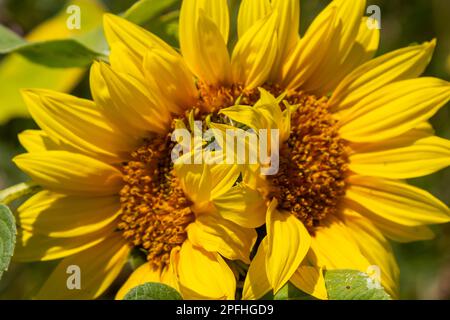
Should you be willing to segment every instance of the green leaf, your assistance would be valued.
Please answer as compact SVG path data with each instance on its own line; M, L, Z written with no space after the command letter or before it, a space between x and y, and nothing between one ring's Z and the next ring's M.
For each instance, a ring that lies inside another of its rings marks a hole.
M8 207L0 203L0 279L1 279L3 272L7 270L12 256L14 251L15 244L17 231L16 229L14 217Z
M0 54L4 54L12 51L22 46L27 44L27 42L19 36L2 25L0 25Z
M315 300L315 298L307 294L300 290L291 283L289 282L284 286L275 294L274 299L275 300Z
M381 285L371 278L365 273L354 270L331 270L325 272L325 281L328 294L330 300L391 300L391 298L384 290Z
M289 282L281 288L274 296L273 292L269 292L263 296L260 300L316 300L315 298L311 296L300 290L296 287L290 282Z
M69 39L60 40L48 41L30 44L19 49L18 52L31 61L54 68L60 68L83 67L90 65L95 59L107 60L106 56L90 49L75 40Z
M34 42L28 42L23 39L4 27L0 25L0 54L4 54L13 52L17 52L21 54L31 61L44 65L55 68L83 67L88 65L95 59L105 59L104 55L93 51L76 40L72 39L53 40Z
M181 294L171 287L161 283L156 283L150 282L138 286L132 289L125 295L124 300L182 300Z

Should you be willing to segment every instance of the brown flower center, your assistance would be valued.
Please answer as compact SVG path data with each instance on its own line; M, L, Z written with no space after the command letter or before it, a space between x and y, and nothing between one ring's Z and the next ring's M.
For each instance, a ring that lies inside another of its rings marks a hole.
M336 121L329 112L326 105L326 98L318 99L313 96L300 93L292 93L286 97L290 104L298 104L298 109L291 117L291 133L289 138L280 148L280 161L278 174L268 177L272 188L270 198L276 197L278 201L278 208L292 214L302 221L309 231L313 233L316 226L329 215L335 214L340 200L345 193L345 179L348 163L345 142L338 136Z
M125 184L120 193L120 199L122 207L121 219L118 228L123 231L123 235L133 246L144 249L147 254L147 259L154 268L162 268L169 263L171 250L180 247L187 237L186 228L196 218L190 208L191 203L184 194L174 173L170 156L171 144L170 137L164 138L155 138L151 142L147 141L139 148L132 153L132 160L123 165L123 177Z
M244 90L244 85L234 84L229 87L215 87L206 85L200 82L198 86L199 87L200 97L196 107L206 113L213 113L225 108L235 105L238 98L240 99L240 104L251 106L255 104L260 98L259 90L255 89L251 90ZM278 96L284 92L277 86L271 85L263 85L262 87L273 94L274 96Z

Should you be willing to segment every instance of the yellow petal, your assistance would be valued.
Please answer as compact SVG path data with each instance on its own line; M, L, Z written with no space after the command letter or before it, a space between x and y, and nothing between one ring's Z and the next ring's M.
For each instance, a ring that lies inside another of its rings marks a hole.
M278 27L278 34L279 48L289 53L290 50L296 45L299 38L298 32L300 23L300 1L296 0L272 0L272 5L274 10L278 11L279 26ZM283 55L280 55L279 58L283 59Z
M181 185L186 194L190 197L192 201L199 205L203 202L208 201L212 201L220 197L229 191L236 182L241 172L241 167L233 164L209 164L205 163L201 164L189 163L183 163L182 158L180 158L178 162L175 163L175 169Z
M177 269L179 262L180 252L181 248L173 248L170 254L170 263L168 267L162 270L161 277L161 282L166 284L180 292L179 283L178 271Z
M218 0L214 1L206 0L183 0L180 16L180 42L182 35L187 33L182 26L182 20L187 26L193 23L202 10L217 27L221 35L225 42L229 41L228 40L229 34L229 13L228 4L226 0Z
M311 239L311 250L308 254L307 258L310 264L327 270L338 269L350 269L365 272L370 264L365 256L361 252L356 241L354 240L352 235L344 224L336 218L334 218L329 220L327 224L317 228L315 234Z
M318 299L327 300L328 296L325 284L325 281L322 268L317 267L313 266L309 266L303 263L296 271L293 275L290 280L297 288L310 295Z
M150 91L156 93L155 86L153 86L153 81L147 82L146 76L143 69L144 60L147 52L153 49L158 50L170 55L175 55L178 53L162 40L146 30L124 19L110 14L104 15L104 23L105 33L111 50L109 59L112 69L117 72L130 75L134 78L139 79L142 83L147 84ZM161 107L166 103L160 103ZM156 76L151 77L152 81Z
M284 142L288 140L291 132L291 116L293 112L294 108L293 106L287 106L285 110L283 111L282 116L282 123L280 129L280 134L279 132L280 138L278 139L282 142Z
M60 262L37 294L36 299L55 299L59 300L74 299L94 299L100 296L113 282L118 276L126 262L129 252L129 247L123 241L121 235L115 235L91 248L64 259ZM71 275L68 271L69 266L77 266L80 268L81 284L81 289L69 290L67 286Z
M240 260L248 264L250 263L249 257L257 236L255 229L244 228L230 221L224 219L216 214L211 213L199 215L196 219L196 221L188 226L188 235L189 239L194 246L200 247L208 251L213 253L217 252L229 260Z
M402 225L397 224L386 219L386 220L381 219L378 217L374 218L376 226L381 230L385 236L394 241L402 243L407 243L417 241L431 240L435 238L435 234L431 228L427 226L416 226L410 227Z
M432 41L420 45L407 47L385 54L370 61L364 64L345 77L334 92L329 102L330 109L336 111L341 111L349 109L371 93L393 82L414 78L420 76L430 61L437 41Z
M259 21L252 26L237 43L233 51L231 62L232 66L234 83L235 82L244 84L247 89L252 89L258 87L268 80L272 65L275 61L277 50L277 34L276 30L277 16L277 12L274 12L264 19Z
M411 144L396 148L375 152L356 153L350 157L350 164L349 168L354 172L363 175L368 173L372 176L376 176L393 179L401 179L412 178L430 174L446 167L450 165L450 141L433 136L416 140Z
M86 236L82 236L67 238L58 238L50 237L46 235L36 234L26 230L19 229L18 232L15 250L13 260L20 262L45 261L58 259L70 256L97 245L113 232L113 228L107 227L96 232Z
M202 164L183 164L175 163L175 169L177 173L177 176L180 180L180 184L186 194L194 203L198 205L207 202L211 199L211 193L212 187L211 174L209 166Z
M255 228L259 227L265 223L265 217L266 209L265 200L259 192L243 184L238 184L232 188L226 193L212 201L219 215L226 219L246 228Z
M122 18L111 14L105 14L103 20L105 35L110 46L113 49L116 43L120 43L126 46L138 60L142 62L146 51L150 48L158 48L170 52L174 52L174 50L165 42L150 32ZM115 69L115 64L111 66Z
M241 173L241 166L232 164L233 165L225 164L215 164L213 165L208 165L210 171L211 179L211 184L212 188L211 193L211 200L214 200L229 192L231 188L235 185Z
M404 147L409 145L413 145L416 141L434 136L435 132L431 125L427 122L423 122L416 127L398 136L392 138L388 140L379 141L370 143L358 143L350 142L349 145L352 150L351 153L359 153L380 152Z
M277 56L271 70L270 80L277 83L281 80L282 74L282 67L290 54L296 46L299 40L300 10L300 1L296 0L272 0L272 6L274 10L278 12L277 33L277 39L278 43L277 48Z
M45 132L41 130L26 130L18 135L19 142L20 142L27 152L38 152L50 150L65 149L58 144L51 140Z
M338 10L338 20L335 25L341 30L339 30L340 38L338 39L339 43L338 48L338 52L341 54L336 58L339 60L344 60L346 55L350 52L352 45L360 30L360 25L363 14L366 7L366 0L357 0L350 3L345 0L334 0L333 3L337 6Z
M394 254L389 242L384 237L378 229L367 219L361 216L349 208L344 208L345 224L357 243L362 253L373 266L371 271L375 271L379 267L381 284L387 292L389 294L394 298L398 298L399 280L399 268L396 262Z
M427 226L406 226L398 224L387 219L383 219L377 216L373 220L377 227L382 231L385 236L394 241L402 243L407 243L417 241L431 240L435 238L435 234L431 228Z
M182 3L180 18L180 46L183 56L192 72L205 82L212 85L219 84L228 84L230 79L230 61L228 51L226 45L228 38L229 20L228 5L226 0L211 1L207 0L187 0Z
M221 110L220 112L235 121L246 125L257 132L261 129L279 129L280 140L282 140L289 136L290 132L290 112L282 112L280 105L281 101L284 97L284 94L277 98L276 98L264 89L259 88L261 98L257 101L253 107L249 106L239 105L232 106Z
M246 166L246 167L242 177L243 183L249 187L250 188L256 190L261 190L259 191L263 193L266 191L270 189L270 182L266 180L265 176L261 174L261 165L257 164L252 165L250 164Z
M127 46L121 42L115 42L111 47L109 59L110 64L114 71L123 73L128 74L136 78L143 80L145 77L143 70L143 59L140 55L138 56Z
M356 104L353 108L341 118L339 132L342 138L356 142L370 142L384 140L404 133L433 116L443 105L450 100L450 86L448 82L433 78L420 78L418 79L400 81L386 86L369 95Z
M369 18L364 17L361 22L359 32L351 50L337 71L324 86L322 90L325 92L334 90L348 74L364 63L372 59L378 49L380 37L380 30L376 28L371 29L367 27L367 22Z
M271 5L270 0L243 0L240 5L239 10L237 21L238 27L238 37L242 38L245 33L258 21L266 17L270 13L271 9Z
M298 43L287 59L282 72L282 86L288 89L296 89L303 85L309 78L313 76L316 69L326 55L332 38L334 34L334 28L337 11L336 5L330 5L317 16L309 27L305 35Z
M341 76L340 71L344 63L352 49L361 26L361 22L366 6L366 0L360 0L350 1L342 0L334 0L329 6L337 6L337 18L334 25L333 36L327 39L331 43L327 45L322 42L323 46L328 48L326 55L320 63L314 73L314 76L309 78L303 86L305 90L314 92L321 95L327 94L332 89L329 84L329 80L330 74L334 76Z
M346 200L345 202L345 206L365 217L367 217L384 235L390 239L398 242L405 243L414 241L427 240L433 239L435 235L432 230L428 227L423 225L415 226L407 226L392 221L388 219L376 214L364 207L355 202Z
M179 280L181 293L185 299L235 299L236 280L232 271L220 255L216 253L210 253L192 245L189 240L184 242L180 252L178 267Z
M250 265L245 279L243 291L243 300L256 300L261 298L268 292L272 290L272 287L268 279L265 260L266 258L268 247L267 240L266 236L261 242L258 248L257 252Z
M267 220L268 248L266 258L266 263L267 275L270 282L275 293L287 283L297 269L310 248L311 239L307 230L301 222L293 215L283 212L277 210L277 201L273 200L267 211Z
M166 281L167 275L169 271L166 267L163 271L156 269L152 268L149 263L146 262L135 270L133 272L122 286L116 295L115 299L122 300L127 293L132 289L140 285L151 282L162 283L168 285L177 290L177 285L176 285L170 281Z
M126 281L121 287L118 292L115 298L118 300L122 300L129 291L134 288L140 285L151 282L157 283L161 283L161 271L156 269L156 270L151 267L149 263L144 262L142 265L132 272L132 273Z
M110 14L105 14L103 21L105 34L110 48L110 55L109 60L114 71L130 75L135 78L145 82L145 76L143 72L143 64L144 58L149 49L154 49L161 50L170 54L176 54L176 51L161 39L150 32L120 17Z
M136 78L122 73L116 72L104 63L94 63L91 69L91 89L94 100L101 110L104 115L118 128L136 138L141 139L146 136L149 132L164 133L168 131L170 126L171 118L168 111L162 103L158 92L150 92L142 82Z
M232 139L226 140L227 137L231 138L233 136L227 134L227 130L232 130L229 132L238 133L237 128L229 124L224 124L211 122L211 119L208 115L206 122L208 128L211 132L217 144L221 149L222 155L221 153L222 158L220 158L220 152L213 154L216 156L210 158L213 159L225 159L225 163L233 163L237 164L237 161L230 161L226 159L227 153L227 148L233 146L230 140L234 140Z
M286 125L288 122L290 127L290 113L283 113L280 105L285 96L284 94L276 98L271 94L267 91L262 88L259 88L260 96L260 100L257 101L254 106L253 109L259 113L264 127L261 129L280 129L279 135L281 140L284 141L283 139L289 136L291 130L287 131ZM290 110L290 108L286 108L286 110Z
M354 175L348 178L348 188L346 194L346 198L354 201L369 209L375 214L403 225L410 226L417 226L427 224L444 223L450 221L450 211L447 206L429 193L425 191L402 182L392 180Z
M28 106L30 112L37 124L50 136L52 140L69 146L74 150L90 156L102 159L109 162L120 162L125 156L125 152L133 147L128 140L111 125L101 112L92 101L77 98L66 94L45 90L23 90L23 97Z
M48 151L19 155L13 160L18 167L32 178L37 183L50 190L58 192L67 193L75 195L99 196L116 194L121 189L123 182L120 171L115 168L100 161L83 155L64 151Z
M198 93L195 85L193 76L187 67L181 56L177 54L173 55L161 50L153 49L154 50L149 50L144 60L144 71L147 79L154 79L158 89L169 104L168 109L176 113L180 113L196 104Z
M98 231L109 225L114 223L119 213L120 207L120 202L118 197L82 197L65 195L47 191L41 191L29 199L17 209L18 217L18 222L21 228L36 234L45 235L51 237L56 237L67 238L85 235ZM114 229L112 224L110 228Z
M245 106L238 105L230 107L220 110L220 113L224 115L237 122L244 124L252 129L256 131L260 129L265 128L265 119L262 119L263 115L255 109L249 106Z

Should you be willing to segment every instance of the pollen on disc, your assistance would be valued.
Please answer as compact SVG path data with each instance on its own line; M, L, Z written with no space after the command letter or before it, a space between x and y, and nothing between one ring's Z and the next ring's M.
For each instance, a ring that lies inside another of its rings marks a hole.
M269 198L278 198L278 209L292 214L302 221L305 226L311 233L325 218L338 212L340 201L345 194L346 185L345 180L348 169L347 149L344 141L339 136L336 121L327 110L326 98L319 99L310 95L293 93L286 98L292 103L297 105L296 111L292 113L291 124L291 131L289 139L280 147L280 153L279 172L274 176L268 177L271 187Z
M170 255L173 249L180 247L187 238L186 227L196 218L190 208L191 203L185 195L174 172L170 156L171 141L169 137L160 137L147 141L130 155L132 159L123 165L124 179L125 185L120 192L120 199L122 210L118 227L123 232L123 236L129 241L132 246L145 250L148 262L154 267L159 269L169 265Z

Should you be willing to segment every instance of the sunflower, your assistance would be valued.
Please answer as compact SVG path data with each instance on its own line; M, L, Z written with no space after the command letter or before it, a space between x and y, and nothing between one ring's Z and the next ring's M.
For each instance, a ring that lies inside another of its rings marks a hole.
M209 124L215 128L230 128L230 124L254 129L279 129L279 172L271 176L262 176L257 166L249 166L242 182L259 191L267 204L265 233L247 273L243 291L244 299L258 299L270 291L276 292L289 281L301 290L320 299L327 299L323 270L351 269L369 273L378 266L382 284L391 297L397 297L399 271L388 239L400 242L431 239L434 235L428 225L450 222L450 212L447 206L428 192L407 184L404 180L430 174L450 165L450 141L437 137L428 121L450 98L450 83L439 79L420 76L429 62L436 44L435 40L401 49L373 58L378 46L379 34L377 28L368 28L368 19L363 17L365 1L332 1L315 19L301 38L297 33L299 10L298 1L243 1L239 12L238 21L239 40L232 56L231 78L243 88L236 105L219 111L230 123ZM263 61L256 69L255 61ZM255 68L249 68L243 61L247 62ZM254 45L260 49L253 52ZM233 61L241 61L238 66Z
M395 296L398 269L385 236L402 241L431 238L432 232L424 225L449 221L448 208L430 195L398 180L430 173L448 165L448 142L434 136L426 121L449 99L449 84L443 81L429 78L417 79L429 61L436 42L405 48L372 60L378 46L379 30L367 27L368 19L363 17L365 1L335 0L316 18L302 38L298 36L300 9L298 0L243 0L239 9L237 32L239 38L230 55L228 39L230 32L227 0L184 0L181 7L179 32L181 54L154 35L120 18L110 15L105 16L105 33L111 49L110 64L95 63L91 70L91 86L94 102L46 91L26 90L24 96L31 113L43 131L24 132L19 138L29 153L15 159L19 167L45 188L19 209L22 238L15 258L21 260L47 260L63 258L37 297L72 296L91 298L99 296L119 274L131 248L144 251L148 261L134 272L119 293L120 299L131 286L150 281L165 282L180 290L185 298L234 298L236 283L232 259L247 262L256 237L254 229L266 223L267 235L262 241L249 268L244 288L244 298L256 298L291 281L302 290L322 298L326 297L321 269L338 268L365 270L373 263L381 267L383 285ZM279 128L283 133L279 174L272 177L260 177L251 165L244 169L231 165L170 165L170 130L185 123L188 118L217 121L228 126L230 118L251 128ZM66 267L73 264L80 265L87 283L81 293L66 289ZM419 155L414 161L408 154Z
M174 143L171 136L173 129L186 127L194 118L203 119L213 110L209 103L218 99L219 94L212 89L216 82L198 81L180 54L151 33L113 15L105 15L103 27L111 49L110 64L95 61L89 73L93 101L47 90L35 89L23 90L23 97L32 116L42 130L28 130L19 135L19 139L28 153L15 157L14 163L44 189L24 203L18 210L19 237L15 255L16 262L60 260L35 298L68 298L87 299L99 297L120 274L132 250L145 255L147 261L136 269L118 292L117 298L122 298L131 288L146 282L163 282L179 290L185 299L234 299L236 290L235 259L250 264L250 254L257 237L255 228L264 224L263 204L257 192L237 182L242 170L239 166L223 164L186 164L182 161L173 163L171 156ZM81 290L69 290L67 286L68 268L74 264L81 270Z

